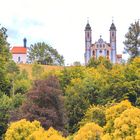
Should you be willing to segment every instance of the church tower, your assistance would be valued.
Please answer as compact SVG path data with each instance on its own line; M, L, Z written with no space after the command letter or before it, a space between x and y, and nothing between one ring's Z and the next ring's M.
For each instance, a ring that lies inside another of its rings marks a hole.
M117 62L116 53L116 28L113 22L112 22L111 26L109 32L110 30L110 39L111 53L111 61L112 63L116 63Z
M92 38L92 32L89 22L87 22L87 24L85 28L85 64L87 64L91 57L91 52Z

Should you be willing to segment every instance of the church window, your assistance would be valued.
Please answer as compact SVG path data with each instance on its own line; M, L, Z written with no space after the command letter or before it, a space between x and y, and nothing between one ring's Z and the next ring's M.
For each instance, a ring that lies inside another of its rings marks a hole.
M97 47L98 49L98 45L97 43Z
M100 49L102 46L102 44L100 44Z
M19 55L18 60L19 63L21 59Z
M109 51L107 49L107 54L109 57Z
M114 37L114 32L112 32L112 37Z
M105 44L103 44L104 49L105 48Z
M93 51L93 55L95 55L95 51Z
M101 53L102 53L102 50L98 51Z
M87 34L87 38L89 38L89 31Z

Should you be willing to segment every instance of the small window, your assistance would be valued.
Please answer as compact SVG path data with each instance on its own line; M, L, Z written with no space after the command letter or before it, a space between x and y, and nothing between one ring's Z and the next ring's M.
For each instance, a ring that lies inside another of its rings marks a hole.
M112 32L112 37L114 37L114 32Z
M93 51L93 57L95 55L95 51Z
M87 36L88 39L90 36L88 31Z
M98 51L101 53L102 53L102 50Z
M109 57L109 51L107 49L107 54Z
M105 44L103 44L104 49L105 48Z
M22 61L21 60L20 55L18 58L18 62Z
M98 49L98 45L97 43L97 47Z

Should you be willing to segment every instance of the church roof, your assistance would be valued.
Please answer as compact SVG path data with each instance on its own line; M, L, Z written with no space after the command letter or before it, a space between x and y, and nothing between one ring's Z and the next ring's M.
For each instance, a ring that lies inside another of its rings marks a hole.
M115 30L116 32L116 28L114 23L112 23L110 28L110 32L111 30Z
M85 30L91 30L91 27L89 23L88 22L85 28Z
M27 52L27 48L20 46L15 46L11 49L11 53L14 54L26 54Z

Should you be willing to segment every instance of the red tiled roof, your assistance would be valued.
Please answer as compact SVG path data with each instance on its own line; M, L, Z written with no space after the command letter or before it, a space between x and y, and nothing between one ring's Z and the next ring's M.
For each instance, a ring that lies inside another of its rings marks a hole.
M11 50L12 54L26 54L27 52L27 48L20 46L22 47L18 46L20 47L17 46L14 46Z

